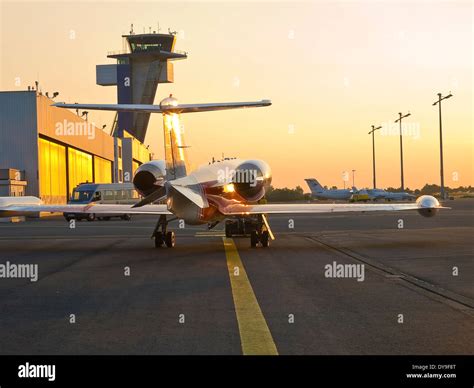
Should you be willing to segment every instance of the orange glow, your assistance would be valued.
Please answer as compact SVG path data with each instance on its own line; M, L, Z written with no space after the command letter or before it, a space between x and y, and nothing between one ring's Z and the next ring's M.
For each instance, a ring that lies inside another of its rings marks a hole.
M231 184L224 185L223 188L224 193L231 193L235 192L235 188L233 183L229 183Z
M187 103L272 99L272 107L185 115L186 141L193 147L185 152L196 165L206 164L213 156L219 158L221 154L243 158L258 158L268 162L273 172L272 184L277 187L300 185L308 193L304 179L314 177L327 186L349 187L353 180L343 182L343 172L355 169L355 185L359 188L372 186L372 160L371 125L391 126L400 112L412 112L404 122L414 130L404 137L405 186L411 189L430 183L439 184L439 137L438 108L432 106L438 92L454 94L442 104L445 177L445 184L451 187L473 185L473 67L472 4L468 1L409 2L403 1L378 2L358 0L354 1L262 2L188 2L179 13L174 2L116 2L112 8L108 2L2 2L1 90L25 90L38 79L43 92L59 91L58 101L93 103L116 103L116 88L96 86L96 65L117 62L106 58L107 52L121 48L121 35L129 31L130 15L138 15L133 21L137 32L154 25L159 14L162 31L178 30L176 49L189 52L188 59L174 62L174 83L158 85L156 103L171 93ZM400 186L400 162L398 137L395 133L378 131L375 136L378 187ZM157 158L164 159L161 115L152 113L146 140ZM112 126L115 112L91 111L88 118L100 127L103 123ZM169 118L171 127L180 128L177 115ZM185 156L181 147L175 156ZM181 134L176 139L183 146Z

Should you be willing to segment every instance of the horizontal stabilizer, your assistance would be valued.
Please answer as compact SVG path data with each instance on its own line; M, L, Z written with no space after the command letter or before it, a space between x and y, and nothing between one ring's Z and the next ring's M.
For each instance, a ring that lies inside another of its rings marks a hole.
M161 201L166 199L166 190L164 186L160 187L152 193L142 199L137 203L132 206L132 208L142 207L143 206L157 201Z
M138 104L74 104L58 103L52 104L52 106L70 109L93 110L115 111L122 112L162 113L195 113L200 112L224 110L255 107L262 107L271 105L271 100L260 100L262 101L246 102L211 103L193 104L162 105Z

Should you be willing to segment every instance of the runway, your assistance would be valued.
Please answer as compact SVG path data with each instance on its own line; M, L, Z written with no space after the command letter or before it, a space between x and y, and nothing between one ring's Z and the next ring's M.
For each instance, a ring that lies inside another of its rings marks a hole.
M269 248L252 249L247 238L224 238L222 228L208 232L205 228L173 225L177 235L177 247L155 249L150 236L156 220L151 217L136 217L129 221L78 222L73 230L61 217L49 217L16 224L0 224L0 263L38 264L39 278L35 283L27 279L0 279L2 310L0 317L0 354L316 354L320 355L411 354L474 354L474 256L472 238L474 234L474 201L461 199L445 203L453 209L443 211L433 218L424 218L413 212L269 217L276 239ZM333 263L363 265L365 276L362 282L352 278L328 278L324 268Z

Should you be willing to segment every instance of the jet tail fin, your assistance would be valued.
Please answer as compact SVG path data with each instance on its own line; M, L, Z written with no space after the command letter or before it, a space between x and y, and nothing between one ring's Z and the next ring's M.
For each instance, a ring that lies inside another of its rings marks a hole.
M321 185L315 178L308 178L304 180L307 182L307 183L312 193L321 193L327 191Z

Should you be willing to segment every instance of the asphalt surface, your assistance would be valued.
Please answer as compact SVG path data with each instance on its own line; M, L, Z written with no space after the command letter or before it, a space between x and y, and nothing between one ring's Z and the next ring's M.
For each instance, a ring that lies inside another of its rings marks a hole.
M150 237L155 221L152 217L136 217L130 221L78 222L74 230L60 217L51 217L14 224L0 223L0 264L38 264L40 278L35 282L25 279L0 279L0 354L249 354L249 348L265 354L272 349L284 354L474 354L474 200L458 200L445 203L453 209L443 211L434 218L423 218L415 212L282 217L269 217L276 239L269 248L252 249L247 238L225 239L219 228L211 233L200 227L176 228L177 247L156 249ZM364 264L365 279L325 277L325 266L334 262L341 264ZM232 278L236 265L241 270L239 277Z

